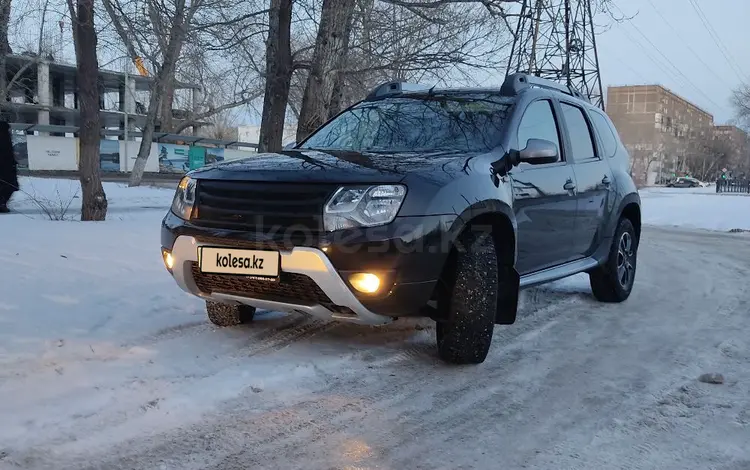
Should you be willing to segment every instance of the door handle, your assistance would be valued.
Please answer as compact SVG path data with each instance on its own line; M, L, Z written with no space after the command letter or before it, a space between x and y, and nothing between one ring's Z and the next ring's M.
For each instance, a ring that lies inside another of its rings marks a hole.
M602 180L602 184L606 186L609 186L611 183L611 181L607 175L605 175Z
M571 181L573 180L568 179L564 186L562 187L566 190L570 191L575 189L576 187L576 185Z

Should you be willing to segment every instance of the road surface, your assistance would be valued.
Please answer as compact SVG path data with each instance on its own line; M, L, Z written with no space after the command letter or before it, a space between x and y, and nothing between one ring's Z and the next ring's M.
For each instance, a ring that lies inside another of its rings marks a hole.
M321 322L302 317L269 315L250 326L220 330L199 319L133 340L92 361L72 355L61 374L30 358L0 372L0 452L0 468L62 469L411 469L702 469L737 470L750 468L750 239L746 235L644 228L634 295L624 304L607 305L594 302L583 276L525 292L519 321L511 327L496 327L491 354L482 366L446 366L435 358L434 331L429 321L396 323L380 329ZM704 373L722 373L724 384L707 384L697 380Z

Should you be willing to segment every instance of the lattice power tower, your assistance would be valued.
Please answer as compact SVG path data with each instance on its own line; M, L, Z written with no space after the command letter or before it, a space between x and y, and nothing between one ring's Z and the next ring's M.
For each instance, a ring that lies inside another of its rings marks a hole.
M508 64L508 73L523 72L543 78L552 79L576 89L589 98L592 104L604 108L603 96L592 11L591 0L524 0L522 5L510 58Z

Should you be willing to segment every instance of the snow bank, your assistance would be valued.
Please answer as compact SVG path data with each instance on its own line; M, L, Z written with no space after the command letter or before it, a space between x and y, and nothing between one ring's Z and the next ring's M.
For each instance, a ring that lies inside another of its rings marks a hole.
M736 194L716 194L714 188L707 188L680 189L670 188L647 188L640 191L642 201L643 223L648 225L669 226L724 231L735 229L750 230L750 195Z
M35 218L49 218L45 212L49 211L59 215L65 210L65 220L80 219L81 199L81 190L79 180L74 180L32 177L19 177L20 191L15 194L9 206L15 213ZM165 210L170 206L174 190L147 186L128 188L126 184L120 183L104 182L103 186L108 200L108 218L128 218L128 214L134 211L150 209Z

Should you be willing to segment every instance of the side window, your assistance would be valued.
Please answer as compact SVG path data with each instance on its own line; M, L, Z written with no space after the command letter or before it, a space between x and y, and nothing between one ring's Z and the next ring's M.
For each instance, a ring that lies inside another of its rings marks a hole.
M526 147L528 140L533 138L546 140L555 144L558 150L558 154L562 157L559 134L552 106L550 100L540 100L534 102L526 108L518 129L518 144L520 148Z
M608 157L612 157L615 155L617 148L617 139L606 117L600 113L594 111L590 113L593 124L602 142L604 155Z
M590 130L582 110L578 107L564 103L560 103L567 128L572 151L573 159L577 162L581 162L597 158Z

